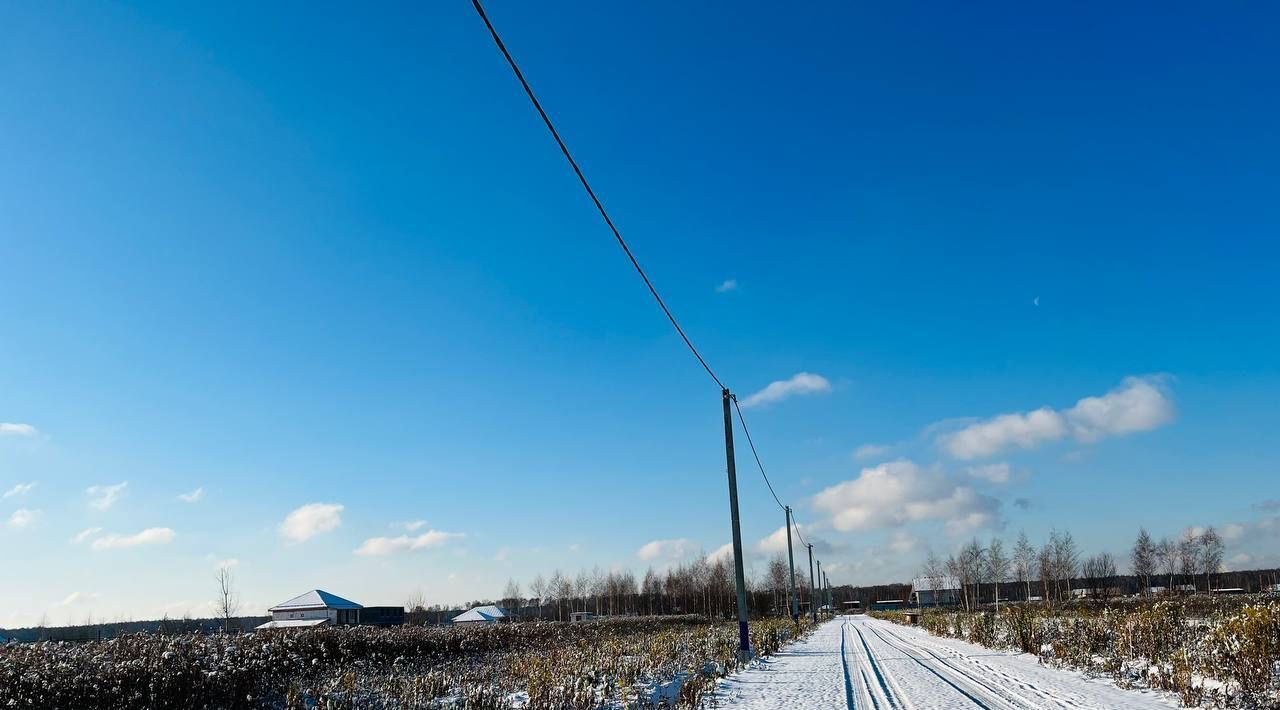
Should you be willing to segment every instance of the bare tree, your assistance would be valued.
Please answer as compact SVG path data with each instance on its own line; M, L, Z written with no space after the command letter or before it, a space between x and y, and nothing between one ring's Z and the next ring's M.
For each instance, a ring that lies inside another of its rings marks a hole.
M1156 547L1145 528L1140 528L1139 534L1134 544L1131 554L1132 570L1134 575L1138 577L1143 587L1144 596L1150 588L1150 579L1155 569L1156 563Z
M404 604L406 612L406 622L412 625L421 625L427 622L428 614L426 597L423 590L419 589L410 594Z
M1068 597L1072 578L1077 574L1079 567L1079 553L1073 537L1069 531L1064 531L1061 535L1051 534L1051 540L1054 540L1054 549L1053 553L1055 570L1055 576L1065 588L1059 590L1060 599Z
M1177 550L1178 570L1183 577L1191 579L1194 587L1195 576L1199 569L1198 540L1199 536L1192 529L1187 529L1178 543Z
M537 616L540 621L544 602L548 591L548 586L543 576L539 573L530 584L530 589L532 593L537 600Z
M969 600L967 584L966 571L961 560L954 555L950 555L945 563L945 567L949 576L954 578L960 586L962 601L966 610L969 611Z
M509 578L504 588L502 602L503 606L513 617L518 618L522 603L520 586L514 579Z
M1211 575L1219 571L1221 566L1224 549L1223 541L1214 527L1209 526L1199 538L1200 549L1199 554L1200 568L1206 578L1206 592L1212 592Z
M985 554L985 565L987 576L994 584L994 596L997 613L999 609L999 583L1008 577L1010 561L1004 551L1003 544L998 538L993 538Z
M1031 580L1034 575L1034 570L1036 563L1036 554L1034 549L1031 545L1025 531L1020 531L1013 553L1014 574L1019 585L1025 587L1025 598L1029 600L1031 596L1030 590Z
M235 589L235 581L231 568L225 565L219 568L215 576L218 586L218 593L215 604L218 615L223 621L223 632L228 633L230 629L232 618L239 612L240 602Z
M1173 592L1174 576L1177 572L1179 563L1178 546L1170 539L1166 537L1157 544L1155 550L1155 556L1158 568L1167 579L1166 594Z
M936 554L932 549L929 549L923 569L923 577L931 592L933 605L938 606L938 589L943 580L942 578L946 575L946 568L945 564ZM917 595L917 603L919 599Z
M1039 552L1038 561L1038 565L1042 587L1042 595L1045 602L1054 598L1050 591L1056 591L1057 587L1054 575L1054 568L1053 547L1052 542L1044 544Z

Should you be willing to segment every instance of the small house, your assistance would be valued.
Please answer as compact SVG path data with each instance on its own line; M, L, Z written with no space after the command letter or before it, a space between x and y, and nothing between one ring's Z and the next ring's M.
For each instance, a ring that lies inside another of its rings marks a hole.
M585 611L576 611L570 613L570 622L573 623L587 622L595 620L597 617L593 612Z
M491 605L475 607L454 617L451 621L454 624L475 624L498 623L510 620L507 612L499 607Z
M961 599L960 583L957 578L948 576L938 577L920 577L913 579L910 598L917 607L947 606L960 604Z
M326 625L359 625L359 613L363 607L359 604L319 589L305 593L281 603L269 609L273 619L257 627L257 630L288 628L302 628Z

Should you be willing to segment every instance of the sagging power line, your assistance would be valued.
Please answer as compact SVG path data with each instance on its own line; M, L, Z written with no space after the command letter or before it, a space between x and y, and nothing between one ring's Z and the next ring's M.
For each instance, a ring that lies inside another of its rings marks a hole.
M588 180L485 11L480 0L471 1L493 40L579 181L621 248L674 329L696 360L721 390L725 430L726 468L729 488L730 508L740 635L740 653L750 655L743 558L732 431L732 418L728 407L732 402L758 468L775 502L785 511L791 579L789 594L793 618L798 618L793 557L790 553L792 527L809 550L811 563L810 579L811 607L816 589L813 584L812 555L813 545L804 541L790 507L782 503L766 473L748 429L736 397L717 375L681 326L642 267Z

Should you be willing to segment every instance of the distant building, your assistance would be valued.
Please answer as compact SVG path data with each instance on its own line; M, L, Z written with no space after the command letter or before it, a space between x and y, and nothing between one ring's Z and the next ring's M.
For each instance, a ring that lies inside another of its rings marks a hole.
M913 580L910 598L916 606L924 607L929 606L943 606L959 604L961 599L960 584L958 578L947 576L940 577L918 577Z
M903 609L906 605L906 600L896 599L894 600L880 600L872 602L870 608L873 611L889 611Z
M475 607L454 617L451 622L455 624L475 624L496 623L507 621L509 617L506 611L494 605L484 605Z
M326 625L341 626L370 625L387 626L404 624L404 607L367 607L319 589L310 591L286 601L269 609L273 619L255 628L258 630L317 627Z
M570 617L570 622L573 623L592 621L597 618L593 612L585 611L577 611L575 612L571 612Z
M1233 588L1220 588L1211 590L1210 593L1216 595L1242 595L1247 593L1244 588L1235 587Z

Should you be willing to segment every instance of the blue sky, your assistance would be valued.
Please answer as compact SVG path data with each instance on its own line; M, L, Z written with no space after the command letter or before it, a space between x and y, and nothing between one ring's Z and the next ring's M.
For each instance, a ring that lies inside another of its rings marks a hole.
M233 558L248 612L317 586L368 603L397 603L419 588L436 604L496 595L505 581L559 568L665 565L728 542L719 392L683 349L592 209L468 3L354 10L340 5L41 3L0 8L0 423L0 565L0 625L206 611L216 563ZM909 578L928 546L946 553L966 535L1043 538L1051 527L1070 528L1087 551L1123 552L1140 524L1163 536L1193 525L1231 526L1228 557L1241 565L1277 564L1278 363L1280 164L1274 6L1245 3L1026 8L1023 4L818 6L794 14L763 3L491 3L488 9L640 259L715 369L742 397L808 372L828 383L746 412L779 492L823 545L833 582L871 583ZM753 550L782 519L740 448L744 537Z

